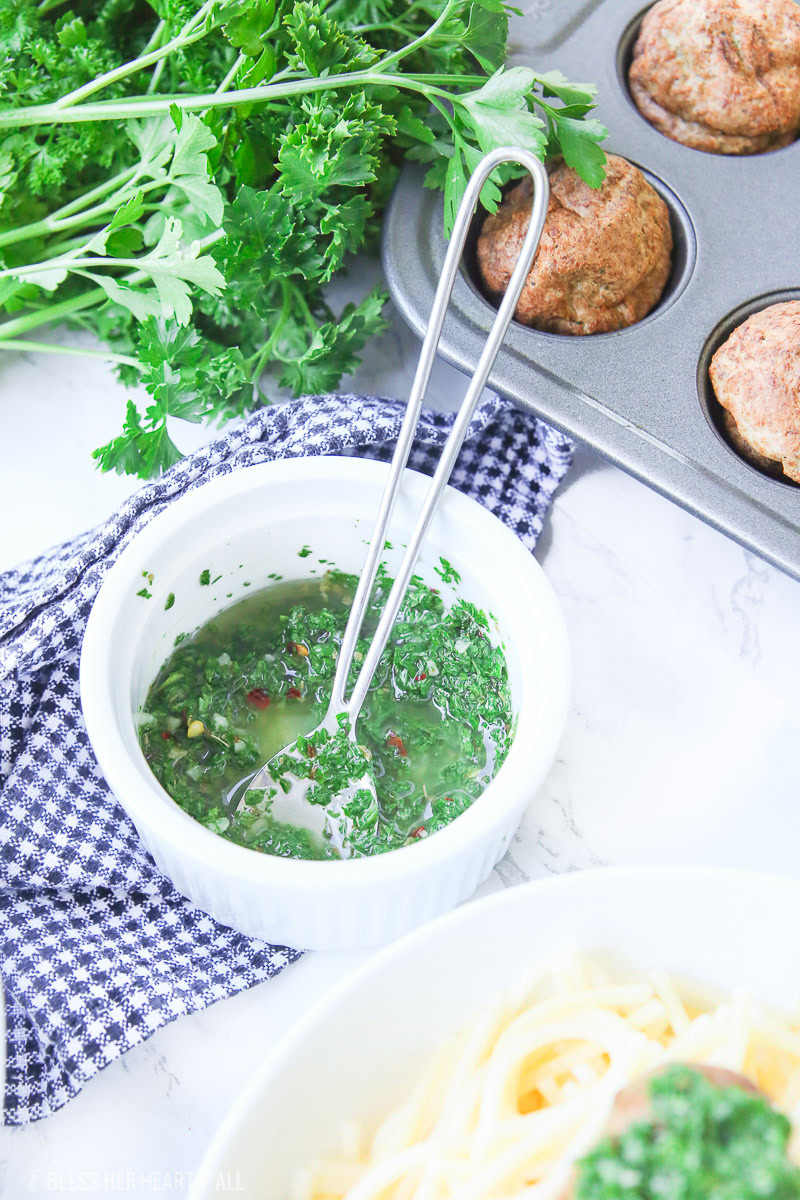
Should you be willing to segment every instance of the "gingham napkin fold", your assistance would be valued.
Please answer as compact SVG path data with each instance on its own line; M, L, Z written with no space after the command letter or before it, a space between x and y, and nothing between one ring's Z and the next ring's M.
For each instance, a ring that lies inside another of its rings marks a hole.
M259 411L248 422L179 462L158 480L141 488L103 525L0 577L0 960L5 988L8 1048L4 1123L17 1126L55 1112L105 1065L169 1021L273 976L298 956L298 951L250 939L222 926L189 903L156 868L102 777L83 726L78 685L80 647L89 611L106 571L129 540L167 504L218 475L279 458L347 452L388 459L404 409L396 401L346 395L310 398ZM532 416L491 397L480 405L451 482L495 513L533 550L551 499L571 460L571 442ZM424 411L409 464L430 474L452 422L452 415Z

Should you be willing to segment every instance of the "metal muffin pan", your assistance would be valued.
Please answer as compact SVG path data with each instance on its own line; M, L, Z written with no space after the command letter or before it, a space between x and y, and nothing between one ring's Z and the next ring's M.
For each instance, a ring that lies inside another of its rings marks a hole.
M580 440L594 446L614 463L800 580L800 486L769 476L742 459L725 439L707 373L710 356L735 325L752 312L784 299L800 299L800 142L760 155L735 158L693 150L663 136L638 113L627 90L627 67L638 24L647 7L638 0L527 0L527 14L513 24L511 60L547 70L558 68L572 79L592 79L599 87L597 115L611 130L606 148L638 165L669 206L675 243L673 271L660 302L645 319L621 331L580 337L545 333L513 322L489 380L490 387ZM401 173L384 225L383 260L390 291L402 315L421 337L425 329L445 252L441 196L422 187L423 170L411 165ZM479 289L473 256L479 220L456 285L439 349L445 359L466 372L473 372L495 312Z

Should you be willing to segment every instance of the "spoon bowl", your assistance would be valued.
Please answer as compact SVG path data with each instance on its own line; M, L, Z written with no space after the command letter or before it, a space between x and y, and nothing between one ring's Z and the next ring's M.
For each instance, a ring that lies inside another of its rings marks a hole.
M327 841L343 859L351 856L349 837L353 827L347 808L353 802L364 803L378 811L377 791L369 763L370 753L356 740L355 725L347 713L337 714L331 706L322 722L309 733L300 737L276 753L253 775L245 776L228 794L226 807L231 816L246 808L260 811L273 820L307 830L319 845ZM326 803L331 780L318 781L317 745L324 747L347 742L343 760L354 765L363 760L363 771L351 770Z

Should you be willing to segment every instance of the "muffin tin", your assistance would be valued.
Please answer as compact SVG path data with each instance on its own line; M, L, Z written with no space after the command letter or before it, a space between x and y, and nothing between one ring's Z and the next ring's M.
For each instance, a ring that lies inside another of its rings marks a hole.
M605 147L638 165L669 206L675 245L673 271L660 302L645 319L622 331L578 337L546 333L513 322L488 383L493 389L603 453L616 464L800 580L800 486L750 465L727 441L708 376L709 358L733 328L752 312L782 300L800 298L800 142L757 156L731 157L696 151L664 137L639 114L627 90L627 66L643 12L641 0L527 0L525 16L512 26L511 62L562 70L570 79L592 79L600 88L597 115L611 130ZM422 188L423 170L411 165L401 174L384 225L383 259L390 290L401 313L418 334L424 333L445 251L441 195ZM476 220L439 348L444 358L464 371L473 372L495 312L480 290L475 262Z

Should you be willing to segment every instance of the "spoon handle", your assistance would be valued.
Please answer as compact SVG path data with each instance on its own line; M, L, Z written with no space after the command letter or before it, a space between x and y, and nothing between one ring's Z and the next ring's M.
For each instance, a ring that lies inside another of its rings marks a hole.
M468 431L470 423L527 278L540 239L549 200L548 174L540 161L527 151L503 146L485 155L472 175L458 209L409 398L363 570L358 585L342 643L329 711L344 708L347 679L359 634L380 561L384 540L412 443L471 221L482 189L493 169L506 162L518 162L530 172L534 183L534 200L530 223L511 279L445 446L374 635L346 708L354 725L409 584L423 542Z

